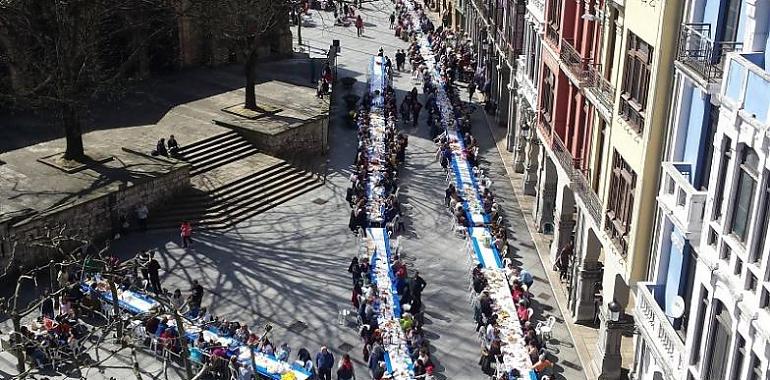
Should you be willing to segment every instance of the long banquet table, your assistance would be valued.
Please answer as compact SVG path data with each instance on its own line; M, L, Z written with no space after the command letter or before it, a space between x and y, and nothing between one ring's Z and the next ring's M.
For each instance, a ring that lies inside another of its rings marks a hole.
M489 217L483 210L481 199L481 192L471 166L466 158L463 137L456 127L458 118L446 91L447 82L441 77L436 57L426 36L421 33L418 42L420 46L420 52L437 89L436 98L442 125L449 140L452 151L451 165L456 188L463 193L465 213L474 226L468 227L468 238L470 242L470 248L474 251L476 259L484 267L483 272L489 282L488 288L498 314L498 321L501 331L503 358L503 369L507 371L518 369L521 379L537 380L537 375L532 369L532 364L525 348L521 326L512 297L499 252L492 244L489 229L483 225L489 223ZM417 20L412 0L405 0L412 19Z
M395 275L391 269L390 260L391 255L389 238L385 228L369 228L366 243L367 252L371 254L371 273L372 285L377 287L379 297L379 306L375 310L377 314L379 328L382 332L385 351L385 361L388 374L395 380L410 379L414 378L413 364L409 352L405 335L400 325L401 311L400 299L396 289L395 280Z
M297 380L307 380L311 374L300 366L277 360L274 356L266 355L255 351L253 357L256 370L261 376L276 380L280 380L283 373L291 371ZM197 339L199 333L203 333L206 341L215 341L238 352L238 361L251 366L252 355L248 352L249 347L230 337L220 336L214 329L202 328L186 318L183 319L186 336L191 343ZM160 309L161 303L146 294L128 290L118 290L119 308L135 315L147 313ZM97 290L99 298L108 303L112 304L112 295L104 282L99 280L97 275ZM85 283L80 283L81 288L86 295L91 292L91 287ZM171 325L175 325L174 319L170 319Z

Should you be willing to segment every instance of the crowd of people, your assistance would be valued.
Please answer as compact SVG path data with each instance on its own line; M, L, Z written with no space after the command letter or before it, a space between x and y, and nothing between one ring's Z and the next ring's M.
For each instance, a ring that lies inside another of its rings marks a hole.
M478 68L468 40L453 32L442 28L434 29L432 23L419 4L413 4L414 12L409 12L403 5L402 0L398 0L400 10L396 29L406 30L411 45L407 50L415 81L422 83L431 134L437 144L437 158L445 171L451 174L451 166L454 155L451 145L456 139L455 133L462 138L462 154L478 180L480 203L485 215L486 223L471 220L466 204L470 196L476 198L476 194L466 194L451 181L445 191L445 205L454 217L456 226L463 228L479 226L487 228L492 236L491 243L506 262L505 273L523 337L523 344L534 372L541 379L548 379L551 365L545 343L537 333L535 321L531 320L533 313L531 288L533 284L533 277L527 270L517 270L507 257L508 251L508 230L503 217L503 210L496 201L489 182L479 167L478 152L478 142L471 132L470 110L455 82L459 80L470 82L468 88L470 103L476 87L486 88L487 84L482 75L472 75ZM503 345L498 318L499 309L490 295L483 265L480 264L471 271L471 283L474 294L474 317L481 339L481 357L478 363L484 373L498 379L516 379L525 375L517 369L503 371L498 368L503 361ZM452 111L442 110L437 102L437 86L441 86ZM429 65L421 53L422 44L427 42L432 51L435 62ZM445 118L450 118L454 127L451 134L447 133ZM435 83L431 68L437 69L442 83Z

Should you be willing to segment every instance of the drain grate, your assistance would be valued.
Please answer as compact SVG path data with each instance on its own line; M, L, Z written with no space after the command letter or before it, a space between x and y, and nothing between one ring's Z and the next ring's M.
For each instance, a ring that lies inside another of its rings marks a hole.
M348 352L354 348L354 346L348 343L344 342L342 344L338 346L338 348L340 351L341 352Z
M538 294L538 298L545 301L551 299L551 297L548 293L542 292Z
M317 198L312 201L312 202L319 205L322 205L328 202L328 200L319 198Z
M300 333L308 328L307 324L301 321L295 321L295 322L290 325L289 324L288 331L295 333Z

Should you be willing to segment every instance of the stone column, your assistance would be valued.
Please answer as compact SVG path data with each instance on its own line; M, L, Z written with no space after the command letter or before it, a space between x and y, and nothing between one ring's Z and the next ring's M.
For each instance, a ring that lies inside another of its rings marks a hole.
M600 373L598 380L619 380L621 377L621 367L622 359L620 350L623 329L619 322L613 322L609 320L609 314L606 302L603 302L599 315L600 323L599 336L597 342L597 353L592 363L596 373ZM623 315L623 311L621 309L621 319Z
M556 201L554 212L554 237L551 243L550 252L551 261L555 262L562 247L566 246L571 241L575 224L574 216L573 216L575 204L572 192L568 185L559 183L557 186Z
M515 94L516 85L514 80L510 80L508 86L508 116L506 119L506 128L507 132L506 145L506 149L510 152L515 152L516 149L518 144L518 136L520 133L517 126L518 125L517 98ZM515 153L514 154L514 163L515 161Z
M525 168L524 187L523 192L527 195L536 195L537 193L536 187L538 179L540 148L540 143L538 139L535 135L535 129L530 128L526 143L527 143Z
M546 226L549 225L553 226L554 219L554 207L556 192L557 180L557 176L554 165L547 156L546 150L541 149L540 170L538 177L538 181L537 200L534 217L538 232L548 232Z
M577 322L593 322L596 311L596 302L594 288L594 283L602 281L603 271L598 266L596 262L585 262L580 264L577 270L577 275L575 281L576 293L575 305L573 309L573 319Z
M531 111L529 111L523 96L519 95L517 98L517 106L514 119L515 138L513 150L514 150L514 171L518 173L524 173L525 169L525 164L527 152L527 135L535 131L531 128L531 124L529 119Z

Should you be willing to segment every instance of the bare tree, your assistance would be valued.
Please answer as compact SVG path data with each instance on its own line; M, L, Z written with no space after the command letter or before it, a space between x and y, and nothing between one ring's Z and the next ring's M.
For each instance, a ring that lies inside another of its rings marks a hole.
M11 71L17 77L22 77L10 94L0 94L0 99L46 111L54 111L64 131L66 139L65 159L78 159L84 157L82 116L92 99L113 93L121 82L137 69L139 63L146 58L148 45L158 38L173 32L176 25L171 22L176 0L5 0L0 2L0 51L5 51Z
M259 56L259 48L266 42L266 38L274 35L284 22L288 22L289 4L287 0L191 0L191 8L196 17L202 24L216 43L222 42L239 56L239 61L243 62L246 81L244 107L253 110L257 108L255 91L256 77L255 71Z

